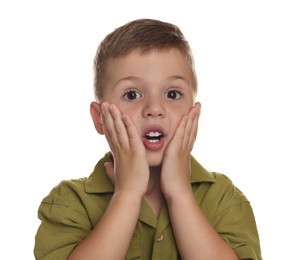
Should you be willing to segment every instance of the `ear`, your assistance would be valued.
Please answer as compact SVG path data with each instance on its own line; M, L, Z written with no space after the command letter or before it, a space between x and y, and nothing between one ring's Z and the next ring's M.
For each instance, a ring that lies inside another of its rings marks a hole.
M90 105L90 112L94 125L95 128L98 133L103 135L104 133L102 123L102 113L101 104L100 104L96 102L92 102Z

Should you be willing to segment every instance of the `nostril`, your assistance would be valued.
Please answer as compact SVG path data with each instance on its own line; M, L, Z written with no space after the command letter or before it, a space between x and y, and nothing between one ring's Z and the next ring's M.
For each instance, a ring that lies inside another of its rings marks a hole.
M147 113L148 118L149 117L156 116L160 117L163 116L163 113L154 114L150 113Z
M144 108L143 112L145 117L156 118L161 118L165 116L165 112L164 108L160 105L156 105L150 104L152 105L148 105Z

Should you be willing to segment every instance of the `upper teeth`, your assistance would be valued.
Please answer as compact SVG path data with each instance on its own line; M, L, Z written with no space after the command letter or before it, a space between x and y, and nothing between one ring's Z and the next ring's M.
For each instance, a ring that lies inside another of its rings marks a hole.
M160 132L151 132L146 135L149 137L158 137L162 135Z

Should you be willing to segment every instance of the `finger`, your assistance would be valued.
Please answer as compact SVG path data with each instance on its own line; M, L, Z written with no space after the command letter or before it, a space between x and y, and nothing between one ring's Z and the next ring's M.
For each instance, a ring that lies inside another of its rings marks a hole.
M108 129L111 129L110 123L111 125L111 119L110 121L107 109L108 104L103 102L101 106L102 108L103 115L101 119L102 121L103 131L106 138L111 149L113 150L113 145L111 141L111 130Z
M102 118L104 125L104 132L106 137L111 137L113 134L113 120L108 108L109 107L109 103L105 102L102 103L103 118Z
M128 137L129 142L129 146L133 149L133 148L137 148L141 146L143 147L143 145L136 128L134 124L129 116L123 113L122 118L125 125Z
M198 124L198 115L196 114L192 121L192 126L191 130L189 134L188 143L186 143L186 150L187 148L190 152L192 149L197 136Z
M176 131L175 136L177 136L177 140L175 140L175 141L180 143L180 149L183 151L189 150L190 145L193 141L193 137L195 136L196 130L195 118L197 114L197 108L195 104L189 111L187 115L182 118L181 122L180 122Z
M118 141L121 148L129 148L128 134L127 131L126 127L123 121L123 119L121 113L117 107L116 105L111 104L109 108L111 114L114 121L113 120L115 132L115 138L117 138L117 142Z
M192 150L194 142L195 142L197 134L198 126L198 121L200 113L200 103L196 103L190 112L190 118L191 124L188 124L186 128L185 143L185 148L191 150Z
M183 145L185 136L185 130L188 120L188 115L184 115L181 119L179 124L176 130L172 140L171 143L172 144L176 146L177 146L180 150Z
M106 102L105 101L102 105L103 116L104 120L103 127L104 125L104 132L110 145L112 149L120 149L124 148L124 146L128 144L125 127L122 121L120 112L116 107L115 105L112 105Z

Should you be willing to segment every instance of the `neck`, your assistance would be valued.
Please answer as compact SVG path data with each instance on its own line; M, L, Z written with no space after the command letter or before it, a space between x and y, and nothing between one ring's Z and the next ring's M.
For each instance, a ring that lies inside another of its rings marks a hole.
M150 177L146 194L148 194L155 193L156 191L161 189L160 182L161 171L161 167L150 167Z
M152 209L155 215L158 216L163 200L163 194L161 190L160 179L161 168L159 167L151 167L150 170L150 177L148 185L147 191L144 196L144 198L150 206Z

